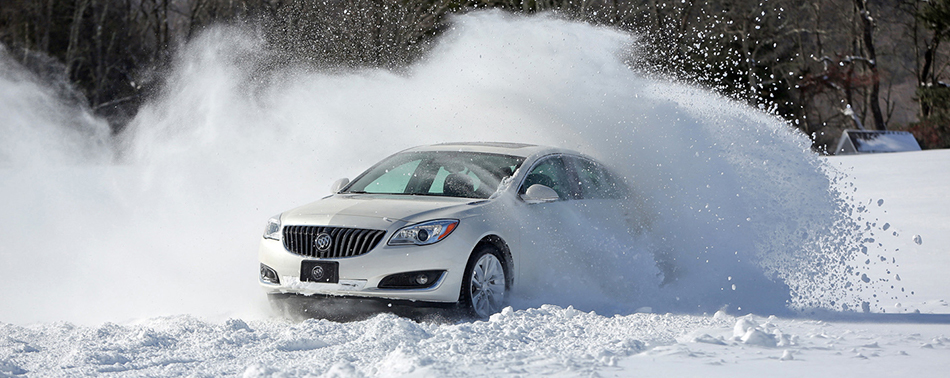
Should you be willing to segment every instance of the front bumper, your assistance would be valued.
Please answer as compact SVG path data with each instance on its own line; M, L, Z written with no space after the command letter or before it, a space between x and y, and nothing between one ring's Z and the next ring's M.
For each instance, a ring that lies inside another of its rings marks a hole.
M269 294L324 295L449 303L458 302L464 268L473 246L458 234L429 246L390 246L386 244L390 236L388 232L384 239L375 248L360 256L325 259L308 257L295 254L285 249L281 241L269 239L262 239L259 250L259 262L274 271L280 283L273 283L261 278L260 285ZM385 277L401 273L433 270L446 271L435 283L425 289L379 289L379 284ZM301 281L301 266L304 261L333 261L338 263L338 283L326 283Z

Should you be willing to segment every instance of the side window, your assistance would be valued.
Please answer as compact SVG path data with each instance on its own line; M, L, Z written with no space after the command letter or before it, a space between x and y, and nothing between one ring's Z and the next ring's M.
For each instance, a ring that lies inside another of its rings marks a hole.
M524 182L519 190L519 194L524 194L531 185L538 184L544 185L550 187L556 192L562 200L565 199L573 198L572 187L568 174L563 161L560 157L550 157L544 159L533 168L526 177Z
M625 194L623 183L615 177L606 169L602 166L588 159L571 157L570 160L574 163L574 167L580 183L582 197L588 199L595 199L622 198Z

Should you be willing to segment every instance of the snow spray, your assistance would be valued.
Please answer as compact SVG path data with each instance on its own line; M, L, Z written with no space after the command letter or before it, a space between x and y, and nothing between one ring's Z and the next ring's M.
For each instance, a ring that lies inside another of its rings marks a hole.
M80 108L66 106L3 58L0 106L4 134L0 147L0 217L0 262L6 272L0 276L0 322L62 321L101 322L186 313L204 316L268 316L264 295L257 287L257 245L267 217L327 195L334 179L353 176L387 155L411 146L452 141L526 142L571 148L599 159L624 176L637 194L623 208L637 223L618 232L617 222L578 212L560 221L582 235L581 249L559 252L559 263L533 269L539 280L519 282L511 302L517 309L548 303L607 313L630 313L649 306L654 311L703 312L721 308L768 313L814 308L853 309L859 305L855 289L874 290L855 273L853 263L861 252L863 234L849 215L852 206L835 188L836 174L810 149L807 138L774 116L697 87L643 76L627 66L638 49L636 37L616 30L542 16L522 17L492 11L459 16L428 57L401 73L371 69L329 74L289 68L261 74L263 41L251 31L226 27L210 28L181 50L159 96L143 106L127 129L110 144L103 123ZM555 235L538 235L537 249L551 250ZM572 280L553 279L571 268Z

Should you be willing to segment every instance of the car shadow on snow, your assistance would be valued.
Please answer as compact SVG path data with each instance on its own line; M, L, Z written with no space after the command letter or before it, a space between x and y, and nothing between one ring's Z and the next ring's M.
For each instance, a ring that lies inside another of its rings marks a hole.
M418 322L448 324L478 320L468 312L462 310L455 304L444 304L373 298L345 297L318 295L308 296L293 294L268 294L272 309L279 315L290 320L299 322L309 319L323 319L340 323L362 321L383 313L389 313ZM899 323L922 324L950 324L950 314L898 313L881 313L845 312L816 309L804 312L786 311L777 315L782 318L850 323ZM764 315L769 312L752 312Z
M307 296L294 294L268 294L271 307L278 315L293 321L302 321L308 319L324 319L336 322L352 322L365 320L382 313L391 313L417 322L436 323L455 323L461 321L476 320L467 312L462 310L455 304L447 304L416 302L405 300L391 300L375 298L343 297L336 296L318 295Z

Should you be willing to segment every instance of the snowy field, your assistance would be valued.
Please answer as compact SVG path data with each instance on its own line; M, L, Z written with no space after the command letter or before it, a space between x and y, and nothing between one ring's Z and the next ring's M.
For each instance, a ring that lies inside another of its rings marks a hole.
M637 74L628 67L637 38L616 31L544 17L512 17L490 12L460 17L430 57L402 74L380 71L328 74L300 71L259 72L261 41L246 30L212 28L182 49L160 95L143 106L125 132L112 137L105 122L76 107L0 53L0 237L0 376L242 376L251 377L636 376L943 377L950 368L950 195L950 150L843 157L817 157L806 138L772 116L698 88ZM549 278L571 273L575 279L518 283L511 307L485 321L462 321L431 317L418 321L383 313L362 321L286 320L271 312L257 283L256 247L268 216L321 197L336 178L351 177L388 154L414 145L465 140L530 142L572 148L606 161L635 184L643 227L633 237L592 229L589 222L575 222L591 242L591 251L554 251ZM658 252L676 261L677 274L659 278L654 258Z

